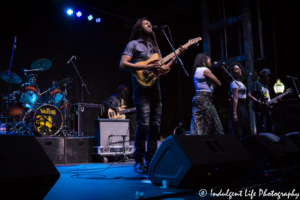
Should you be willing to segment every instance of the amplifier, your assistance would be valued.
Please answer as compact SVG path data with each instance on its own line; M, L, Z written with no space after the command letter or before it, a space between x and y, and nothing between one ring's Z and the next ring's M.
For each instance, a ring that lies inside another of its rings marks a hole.
M111 146L123 146L123 141L124 143L125 141L124 146L129 146L129 119L96 119L95 122L95 146L102 146L106 147Z
M94 136L95 131L94 128L94 121L95 119L100 117L101 118L104 112L104 107L102 104L84 103L77 103L72 105L72 129L76 131L77 132L79 136Z

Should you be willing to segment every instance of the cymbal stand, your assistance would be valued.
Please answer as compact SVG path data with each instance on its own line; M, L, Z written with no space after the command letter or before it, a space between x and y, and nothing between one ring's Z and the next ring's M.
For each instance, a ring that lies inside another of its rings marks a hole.
M7 103L7 111L6 126L6 134L10 133L9 132L8 126L9 120L9 113L10 103L9 103L10 98L11 82L10 84L11 76L11 70L12 62L14 54L14 50L16 49L16 44L17 38L15 35L14 41L12 53L11 57L10 64L8 71L8 77L9 75L8 84L9 84L8 88Z
M69 131L68 133L67 126L67 122L66 124L67 120L66 121L67 117L67 107L66 107L68 102L67 97L66 99L67 93L66 84L64 84L64 86L65 90L63 95L64 109L63 124L62 132L64 137L68 135Z

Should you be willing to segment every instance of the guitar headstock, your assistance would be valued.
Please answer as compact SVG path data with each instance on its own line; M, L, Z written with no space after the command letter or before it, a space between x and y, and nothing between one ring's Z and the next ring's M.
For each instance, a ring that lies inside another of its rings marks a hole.
M198 47L199 44L197 43L203 39L200 37L196 37L198 38L190 39L188 42L189 45L196 44Z
M288 94L292 94L293 93L293 89L292 88L288 88L290 89L287 89L286 93Z

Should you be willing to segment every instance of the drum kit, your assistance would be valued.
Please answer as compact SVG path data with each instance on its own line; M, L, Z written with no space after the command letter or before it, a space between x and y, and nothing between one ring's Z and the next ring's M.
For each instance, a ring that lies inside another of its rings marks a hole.
M40 136L69 136L70 134L75 135L75 131L70 133L67 129L67 119L70 115L67 115L67 107L68 103L66 86L72 82L73 78L67 78L58 82L53 80L53 86L40 94L36 82L32 79L28 82L23 83L20 90L14 91L10 94L6 96L1 94L1 123L6 122L10 132L16 132L22 134ZM26 76L29 71L44 71L50 68L52 65L51 61L45 58L34 61L31 65L31 69L28 70L24 69L24 75ZM10 76L6 70L0 73L1 79L12 84L19 84L23 81L17 74L10 72ZM47 102L42 101L42 95L46 95ZM60 90L60 85L64 85L65 91ZM62 102L63 106L59 107ZM31 77L31 74L27 76Z

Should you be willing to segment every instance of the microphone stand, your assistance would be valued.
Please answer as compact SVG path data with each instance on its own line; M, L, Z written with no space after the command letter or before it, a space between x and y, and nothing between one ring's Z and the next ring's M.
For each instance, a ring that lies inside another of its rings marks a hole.
M84 86L89 96L90 94L85 83L84 82L77 69L75 64L74 63L72 59L71 60L72 64L74 67L76 71L82 82L82 107L83 105L83 86ZM81 123L80 121L81 125L81 131L82 131L82 124L83 120L82 119L82 114L81 116ZM83 136L83 133L82 132L77 134L79 135L77 136ZM82 112L85 110L81 109L81 113ZM78 103L78 110L79 108L79 101Z
M297 87L295 83L294 78L292 78L292 80L296 89L299 99L300 97L300 95Z
M11 85L10 81L11 77L11 69L13 57L14 55L14 51L16 47L16 42L17 38L15 35L14 41L12 53L11 57L10 64L8 71L8 77L9 75L8 84L9 82L8 88L7 103L7 111L6 126L6 134L9 134L8 124L9 122L9 116L10 100L10 95Z
M183 117L182 100L181 89L180 72L179 65L178 67L178 82L179 86L178 89L178 102L179 120L179 126L174 129L174 133L173 134L175 135L177 129L179 129L180 133L180 135L183 135L185 131L184 130L182 127L183 125L182 121ZM172 49L177 59L176 58L175 64L179 64L177 63L179 62L181 66L184 71L186 76L189 76L188 72L185 69L183 64L181 60L177 54L175 48L174 49L174 44L172 45L163 28L161 28L161 30L163 33L168 42ZM171 33L170 30L169 32L172 39ZM169 30L169 27L168 28Z
M239 87L241 86L239 84L234 78L222 64L222 67L225 71L233 80L238 86Z

